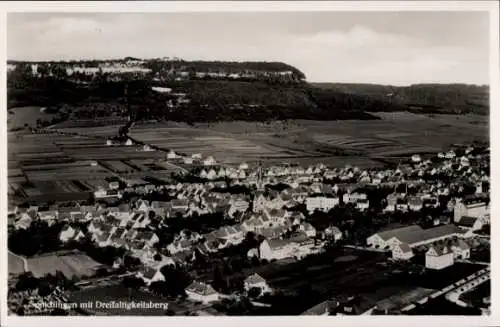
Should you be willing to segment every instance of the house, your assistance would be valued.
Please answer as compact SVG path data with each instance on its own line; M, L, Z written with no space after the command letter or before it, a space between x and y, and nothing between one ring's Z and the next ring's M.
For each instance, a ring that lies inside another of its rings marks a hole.
M209 156L203 160L203 165L206 166L211 166L216 164L217 163L215 159L211 156Z
M306 198L306 207L308 211L312 213L316 210L327 212L339 204L339 198L335 197L314 196L316 197L310 197Z
M145 267L137 273L137 277L142 279L145 283L145 284L149 286L152 283L156 281L163 281L166 279L165 278L159 269L155 269L151 267Z
M450 217L444 216L440 216L442 217L437 217L433 219L433 225L436 226L441 225L450 224Z
M288 240L274 239L265 240L260 244L259 249L259 255L261 259L271 260L275 259L279 260L280 259L291 257L293 256L294 248L294 244Z
M191 158L197 160L201 160L202 158L202 154L200 153L195 153L191 155Z
M369 200L365 199L363 200L358 200L356 203L356 208L361 211L364 211L369 209Z
M159 238L158 237L154 232L150 231L146 231L144 232L140 232L136 235L136 239L144 242L146 247L151 247L158 242L159 242Z
M424 199L423 204L424 207L428 208L433 207L431 208L436 208L440 206L439 200L437 198L433 197L426 199Z
M396 260L407 260L411 259L414 255L412 250L408 244L404 243L401 243L397 245L392 249L392 258Z
M404 212L408 211L409 206L406 200L407 199L400 198L396 200L395 210L398 211Z
M16 229L28 229L30 226L33 220L28 214L23 214L20 219L17 220L14 225Z
M55 210L46 210L42 211L39 211L38 214L40 220L45 221L50 224L57 220L58 216L58 212Z
M132 228L144 228L148 226L151 222L151 221L149 218L149 214L147 215L143 213L137 213L133 215L130 221L131 221L134 223Z
M258 212L263 210L267 207L268 203L268 199L266 198L262 192L258 192L255 196L253 200L253 212Z
M185 289L186 294L187 294L189 299L205 303L205 304L219 300L219 294L214 290L212 286L201 282L194 282Z
M483 219L475 217L466 216L462 216L458 222L456 222L456 225L462 228L474 231L481 230L484 224Z
M386 198L387 205L384 211L395 211L397 207L398 201L405 197L403 197L401 194L394 193L390 193Z
M416 154L413 154L411 158L412 162L418 163L422 161L420 160L422 160L420 155Z
M346 203L355 203L359 201L360 200L366 200L367 198L367 194L363 193L353 192L355 193L345 193L343 196L343 202Z
M177 157L177 153L176 155L175 151L171 150L167 153L167 159L176 159Z
M173 242L167 246L167 250L172 254L189 250L192 248L192 245L190 241L188 240L178 240Z
M333 238L335 240L333 241L338 241L342 239L342 232L335 226L330 226L326 228L324 232L324 235L329 238Z
M421 245L429 244L434 242L451 238L454 236L465 237L463 231L458 227L452 224L451 224L424 229L417 225L413 225L384 231L375 234L367 238L367 242L368 246L383 249L393 249L397 244L404 243L408 244L412 248Z
M255 288L260 288L262 293L266 293L271 291L271 290L267 283L265 279L256 273L255 273L247 277L244 281L244 289L248 292L250 289Z
M420 197L414 196L412 196L408 198L408 209L414 211L420 211L423 207L424 200Z
M68 225L63 228L59 234L59 240L64 243L65 243L71 240L77 240L82 238L85 236L81 230L77 228L74 228Z
M241 212L243 213L247 211L249 207L249 202L244 199L238 198L233 199L233 197L230 201L230 206L231 206L228 212L228 215L232 217L233 217L236 212Z
M100 247L105 247L111 244L111 233L107 231L97 235L95 234L94 233L93 239L98 245Z
M115 190L119 189L120 185L118 181L114 181L110 182L108 186L110 190Z
M305 234L309 237L315 237L316 235L316 229L309 223L302 223L299 228L300 230L305 232Z
M474 198L461 201L456 201L454 208L454 221L457 222L461 219L462 216L476 217L477 218L484 217L489 211L486 204L482 199L478 198Z
M464 240L458 239L456 243L451 246L451 250L453 251L455 260L456 259L469 259L470 257L470 247Z
M444 245L439 246L437 245L432 245L426 253L425 258L425 267L429 269L441 270L442 269L450 266L454 264L454 253L448 246Z

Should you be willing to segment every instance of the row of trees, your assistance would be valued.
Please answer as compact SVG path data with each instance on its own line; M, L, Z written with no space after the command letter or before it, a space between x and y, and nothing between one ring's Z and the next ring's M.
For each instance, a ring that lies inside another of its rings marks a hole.
M8 248L13 252L25 256L33 256L37 254L56 251L61 249L62 245L59 239L59 234L64 224L59 222L49 226L48 223L40 220L34 220L28 229L18 229L10 232L8 238Z

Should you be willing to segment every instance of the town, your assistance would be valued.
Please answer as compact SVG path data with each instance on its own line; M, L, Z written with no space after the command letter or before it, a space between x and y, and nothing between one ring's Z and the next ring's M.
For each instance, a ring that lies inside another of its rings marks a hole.
M484 322L493 318L491 306L491 205L490 121L492 45L491 19L497 17L486 9L442 11L389 10L359 11L313 10L281 10L278 3L271 3L273 11L249 11L255 4L234 10L204 9L200 1L195 10L132 12L120 3L116 11L77 12L80 8L36 11L13 10L7 15L6 110L6 213L7 319L14 322L35 316L169 316L224 317L245 317L328 316L324 323L345 321L346 316L393 316L474 316Z
M392 168L362 169L353 166L330 168L322 164L306 167L296 165L220 164L213 156L183 155L170 151L157 161L178 165L188 163L191 168L172 174L172 183L152 183L134 186L118 176L95 192L89 200L43 204L20 203L9 208L9 308L14 313L23 315L68 314L74 307L52 309L43 303L53 301L75 303L110 297L116 299L169 301L169 310L139 310L139 314L200 315L373 314L426 314L436 303L447 302L461 312L487 312L489 307L489 224L489 147L475 143L469 146L456 146L448 151L426 156L414 155ZM100 309L100 314L113 314L112 310ZM96 314L80 308L79 314ZM374 278L362 279L368 274Z

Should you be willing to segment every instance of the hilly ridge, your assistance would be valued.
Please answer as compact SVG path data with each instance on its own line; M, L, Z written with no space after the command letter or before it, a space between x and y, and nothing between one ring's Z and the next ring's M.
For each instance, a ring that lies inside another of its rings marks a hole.
M109 115L120 116L130 115L134 120L162 119L188 122L237 120L256 121L298 119L323 120L362 120L379 118L371 113L384 111L391 112L409 111L416 113L461 114L489 115L488 87L458 84L423 84L401 87L366 84L312 83L305 82L305 75L298 69L285 63L273 62L246 62L162 61L156 59L142 62L141 67L146 67L152 71L143 75L98 73L89 79L83 74L64 75L67 65L86 65L81 63L55 63L45 64L44 71L57 68L58 74L30 75L27 63L15 63L20 66L8 74L8 108L31 105L65 108L72 112L65 119L73 117L95 118ZM152 91L154 86L170 88L172 93L162 94ZM183 94L188 101L179 102L176 94ZM93 60L89 65L96 67L103 63ZM230 74L241 74L239 79L230 78Z
M346 93L366 96L406 107L406 110L414 112L454 114L468 114L489 115L489 86L481 85L453 84L416 84L408 86L394 86L370 84L323 83L311 83L316 87L329 91Z

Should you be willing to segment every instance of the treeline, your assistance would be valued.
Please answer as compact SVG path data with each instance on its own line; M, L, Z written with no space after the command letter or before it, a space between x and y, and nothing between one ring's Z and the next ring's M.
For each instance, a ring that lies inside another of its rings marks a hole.
M327 91L338 92L361 95L393 104L392 110L401 110L401 108L416 113L466 114L471 113L485 115L489 115L489 87L485 85L447 84L417 84L403 87L371 84L349 84L327 83L319 83L313 85Z
M364 111L375 103L362 97L340 94L329 95L318 89L311 88L304 84L271 84L263 82L217 81L187 81L175 82L168 86L179 92L185 93L190 102L181 104L175 95L157 93L151 90L152 82L145 80L120 81L116 82L104 81L87 86L49 77L33 79L25 82L21 87L13 86L8 89L8 107L35 105L73 108L70 119L105 117L107 109L109 115L131 116L135 120L162 119L187 122L242 120L247 121L260 121L294 119L325 120L360 119L377 119ZM173 107L166 106L169 101L173 103Z
M305 79L305 74L296 68L283 62L251 62L247 61L243 62L231 61L195 61L173 60L167 60L155 59L146 62L145 67L152 69L155 72L172 70L180 70L188 72L200 72L229 73L239 73L249 71L272 72L281 72L290 71L300 79Z

